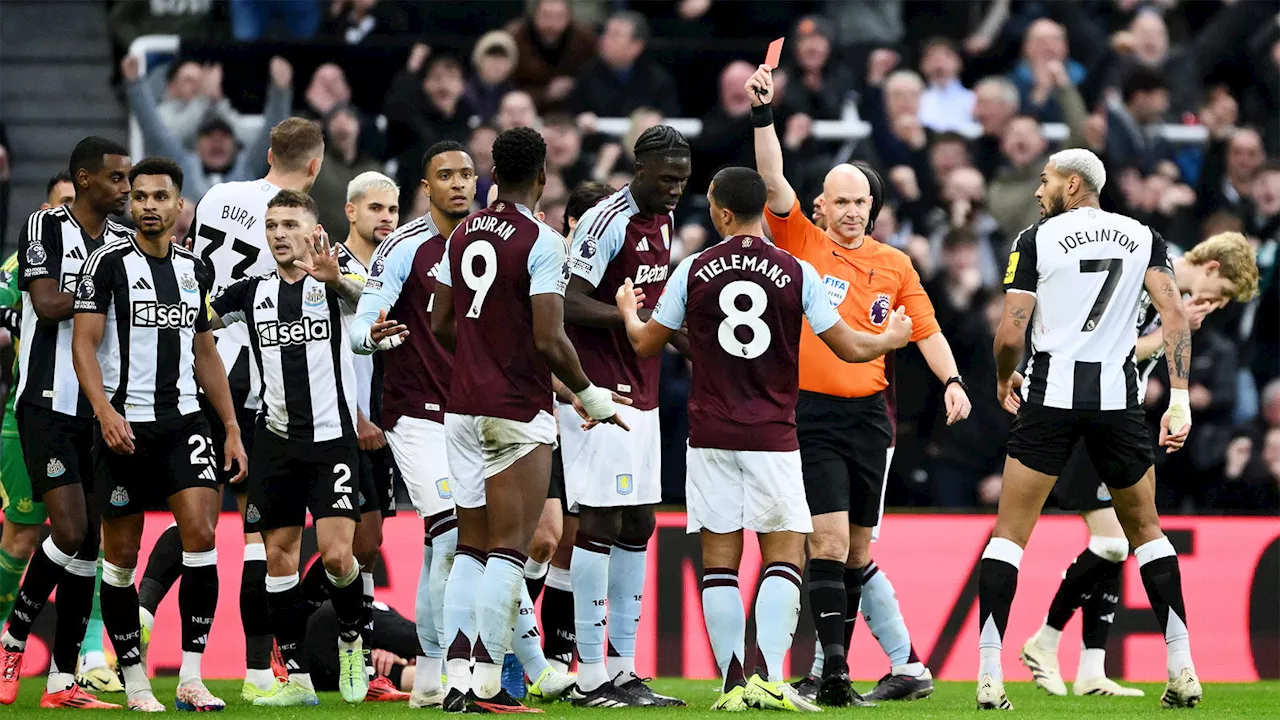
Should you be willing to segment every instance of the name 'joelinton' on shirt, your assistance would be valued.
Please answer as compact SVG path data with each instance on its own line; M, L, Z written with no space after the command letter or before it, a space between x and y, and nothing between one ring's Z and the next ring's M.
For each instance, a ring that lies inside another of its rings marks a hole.
M1100 242L1115 242L1132 254L1138 249L1139 244L1124 233L1118 230L1109 228L1102 228L1095 230L1077 231L1060 239L1057 244L1066 252L1086 244Z

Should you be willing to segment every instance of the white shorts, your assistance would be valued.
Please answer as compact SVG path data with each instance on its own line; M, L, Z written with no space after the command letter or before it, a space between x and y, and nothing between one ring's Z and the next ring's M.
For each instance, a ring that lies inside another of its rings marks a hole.
M881 490L877 520L877 524L872 528L871 542L878 541L883 520L887 483L894 455L895 447L892 446L887 449L887 456Z
M485 480L507 469L540 445L556 446L556 421L551 413L540 411L530 422L521 422L502 418L446 413L445 426L447 450L453 483L452 491L453 499L458 507L470 509L486 505Z
M425 518L453 510L453 500L444 425L427 419L401 416L393 428L385 431L385 436L404 481L414 508L420 516Z
M617 406L619 417L631 428L628 432L613 424L601 424L585 431L581 428L582 420L570 405L561 404L558 409L562 461L564 470L567 505L572 512L582 506L604 508L652 505L661 502L661 438L659 428L659 412L656 408L644 411L625 406Z
M687 528L689 534L705 530L715 533L729 533L744 529L762 533L788 531L807 534L812 532L812 524L805 492L799 451L781 452L747 451L688 447L687 452L687 480L686 484Z

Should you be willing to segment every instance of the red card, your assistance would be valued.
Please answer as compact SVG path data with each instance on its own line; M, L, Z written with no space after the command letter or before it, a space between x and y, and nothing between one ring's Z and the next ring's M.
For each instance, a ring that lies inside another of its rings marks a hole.
M772 69L777 69L780 61L783 44L785 38L779 38L770 43L764 63Z

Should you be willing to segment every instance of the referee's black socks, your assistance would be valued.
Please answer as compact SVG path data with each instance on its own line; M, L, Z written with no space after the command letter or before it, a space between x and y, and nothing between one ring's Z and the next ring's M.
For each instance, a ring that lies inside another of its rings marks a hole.
M823 671L825 676L847 671L845 629L848 600L845 582L845 563L837 560L815 559L809 561L809 599L817 635L826 659Z

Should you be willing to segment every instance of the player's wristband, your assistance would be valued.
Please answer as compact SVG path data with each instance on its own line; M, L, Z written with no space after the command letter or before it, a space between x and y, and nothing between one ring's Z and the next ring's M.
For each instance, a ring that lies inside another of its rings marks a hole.
M751 119L753 127L758 128L768 127L774 123L773 113L770 104L763 104L763 105L751 107Z
M397 347L401 344L402 340L400 334L389 336L377 342L373 341L372 336L372 328L362 341L363 347L371 352L376 350L385 351Z
M1169 404L1169 428L1171 432L1177 432L1185 425L1191 422L1191 414L1189 396L1189 390L1171 388Z
M576 394L588 416L595 420L604 420L614 416L617 410L612 400L612 394L607 390L593 385L589 386Z

